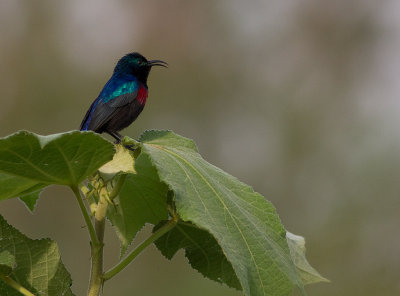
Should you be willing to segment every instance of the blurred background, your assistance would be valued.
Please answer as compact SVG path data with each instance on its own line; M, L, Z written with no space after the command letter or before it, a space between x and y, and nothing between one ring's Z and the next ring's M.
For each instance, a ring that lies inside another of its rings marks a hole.
M127 52L137 51L152 59L162 59L170 64L170 69L154 68L149 79L150 94L145 110L136 122L122 133L137 138L145 129L169 129L195 140L204 158L250 185L274 204L286 228L293 233L306 236L308 260L332 283L307 286L308 295L400 295L400 202L400 153L399 111L400 107L400 2L395 0L283 1L178 1L141 0L137 1L38 1L0 0L0 137L24 128L40 134L51 134L77 129L87 109L110 76L117 60ZM50 187L43 192L33 215L16 199L0 203L0 212L9 222L32 238L49 237L58 242L64 263L73 276L73 292L80 296L86 293L90 261L87 231L73 195L66 187ZM104 295L231 295L240 293L208 280L190 268L181 251L170 263L154 248L150 248L123 272L104 286ZM118 259L119 243L109 228L106 234L106 267L112 266Z

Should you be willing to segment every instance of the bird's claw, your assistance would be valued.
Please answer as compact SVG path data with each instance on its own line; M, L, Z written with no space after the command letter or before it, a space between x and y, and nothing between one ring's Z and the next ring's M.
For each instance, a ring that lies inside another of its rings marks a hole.
M131 138L127 136L126 136L122 139L122 143L123 145L127 145L138 146L139 144L139 142L134 139Z
M125 136L122 140L122 145L129 150L133 151L139 146L139 142L127 136Z
M125 148L133 152L135 151L136 147L133 145L125 145L127 144L123 145L124 147Z

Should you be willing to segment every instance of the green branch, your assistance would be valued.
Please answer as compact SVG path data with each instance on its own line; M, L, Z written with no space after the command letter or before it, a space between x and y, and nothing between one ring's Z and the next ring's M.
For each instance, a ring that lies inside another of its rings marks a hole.
M147 247L152 243L174 228L178 221L176 217L174 217L150 236L150 237L143 242L126 257L121 261L114 267L108 271L103 274L104 281L109 280L121 271L128 265Z
M92 223L86 208L84 204L79 190L77 186L73 185L75 186L71 186L71 188L75 195L77 200L83 216L87 226L89 232L90 238L92 243L96 244L100 243L99 242L97 237Z

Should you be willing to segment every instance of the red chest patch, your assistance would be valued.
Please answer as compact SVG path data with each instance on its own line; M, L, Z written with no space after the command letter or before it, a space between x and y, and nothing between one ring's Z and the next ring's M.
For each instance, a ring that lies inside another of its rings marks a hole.
M141 84L137 94L136 100L142 105L145 105L148 95L148 90Z

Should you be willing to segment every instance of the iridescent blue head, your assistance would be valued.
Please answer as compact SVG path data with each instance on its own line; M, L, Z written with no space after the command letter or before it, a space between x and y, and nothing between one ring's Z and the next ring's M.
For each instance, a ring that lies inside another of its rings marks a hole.
M168 64L166 62L159 60L152 60L148 61L145 57L135 51L134 53L130 53L121 58L118 62L114 70L114 74L129 75L134 75L141 83L147 84L147 79L152 66L160 66L167 67Z

